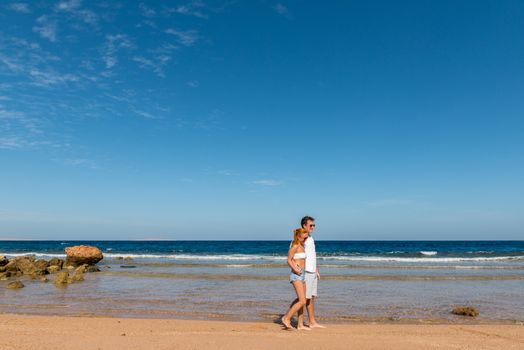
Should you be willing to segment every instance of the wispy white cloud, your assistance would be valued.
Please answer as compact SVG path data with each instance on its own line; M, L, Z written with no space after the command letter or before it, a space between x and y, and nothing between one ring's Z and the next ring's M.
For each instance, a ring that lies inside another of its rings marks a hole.
M106 42L103 49L103 59L107 68L109 69L115 66L118 62L117 54L120 49L129 49L133 47L131 40L124 34L118 34L114 35L106 35Z
M47 145L51 143L44 141L39 141L24 139L18 136L6 136L4 137L0 137L0 149L7 149L11 150L35 148L42 145Z
M98 15L94 12L90 10L84 9L76 12L76 15L83 21L88 24L94 25L95 24L98 22Z
M57 4L55 8L60 11L73 11L77 9L81 6L81 0L71 0L69 1L62 1Z
M222 170L219 170L218 173L219 175L228 176L239 176L240 174L236 172L226 169Z
M156 73L160 77L165 77L164 69L163 68L171 59L171 57L167 55L161 55L153 57L155 59L148 59L142 56L137 56L133 57L133 61L137 62L140 68L151 70Z
M157 119L161 118L149 112L134 108L132 109L134 113L144 118L149 119Z
M62 68L55 65L56 62L60 62L61 58L42 49L38 44L22 39L15 37L11 37L4 41L0 40L0 52L5 52L0 54L0 70L2 70L2 65L6 67L8 72L18 81L18 84L27 85L49 86L69 82L77 82L81 80L82 75L57 70L53 67Z
M150 18L155 16L156 15L156 11L152 8L143 3L139 3L139 8L143 16Z
M9 111L2 108L4 107L0 106L0 120L3 119L5 120L10 119L19 119L23 117L23 113L19 112Z
M82 158L75 158L71 159L66 159L64 160L64 164L74 166L83 167L91 169L99 169L99 166L93 161L88 159Z
M263 186L273 187L282 185L283 183L282 181L271 179L263 179L259 180L256 180L252 182L253 184Z
M42 132L40 125L40 123L37 119L29 117L25 113L18 111L9 110L4 107L0 104L0 130L3 134L16 132L23 134L27 137L32 135L41 134Z
M149 19L145 19L140 23L135 26L138 28L139 28L143 26L143 24L144 24L154 29L158 29L158 25L153 21Z
M25 67L23 64L12 58L6 56L2 54L0 54L0 63L1 63L6 66L9 70L15 73L24 71Z
M72 16L78 18L84 22L88 24L95 25L98 21L98 15L94 12L88 9L81 8L82 4L82 0L71 0L69 1L63 1L58 3L55 7L55 11L60 12L68 13Z
M20 39L15 26L6 26L0 34L0 74L6 78L0 85L0 149L45 149L55 156L63 151L60 162L68 165L90 167L95 166L86 158L73 156L65 150L74 147L77 128L92 119L124 116L129 114L148 119L166 119L165 124L174 127L205 129L220 128L220 121L217 112L186 118L178 116L171 110L171 99L164 99L160 88L154 86L137 88L134 94L124 92L132 89L129 83L143 72L137 72L139 68L151 71L160 78L171 72L170 67L185 48L201 41L198 30L187 30L177 27L166 30L165 19L170 16L165 7L152 8L146 0L139 9L134 3L132 16L142 22L151 19L163 25L161 30L147 30L157 35L158 40L142 40L131 36L136 20L121 25L122 32L114 31L115 26L108 22L119 20L132 11L121 11L126 3L117 6L78 0L57 0L50 3L45 9L41 3L19 0L10 4L0 4L0 10L37 13L29 30L35 33ZM177 7L177 14L204 18L204 4L198 0ZM198 87L200 83L196 80L181 80L190 87ZM118 64L128 68L134 70L133 76L124 74ZM87 26L83 23L98 23L96 27ZM20 15L8 11L15 20ZM191 19L178 17L178 21ZM49 45L57 42L61 45Z
M22 148L22 144L19 138L15 137L0 137L0 149L13 149Z
M32 28L34 32L38 33L41 37L50 41L54 43L57 39L57 26L56 21L52 20L46 15L42 15L36 20L37 24Z
M66 83L69 82L79 82L79 77L73 74L67 73L60 73L53 71L43 71L36 69L31 69L30 74L34 81L38 85L46 85L46 86Z
M177 6L177 7L169 9L170 12L172 12L184 15L192 16L200 18L208 18L208 17L203 11L204 6L205 8L205 4L201 1L196 0L198 1L192 1L186 4Z
M179 47L171 43L163 43L162 45L155 49L150 52L152 52L158 54L166 54L168 55L170 54L175 50Z
M190 86L188 87L196 88L200 85L199 81L195 80L191 80L191 81L186 82L186 85Z
M199 38L198 31L194 30L178 30L170 28L165 31L165 32L176 37L177 41L181 44L185 46L192 46Z
M411 199L399 198L383 198L385 199L380 199L371 201L364 203L368 206L373 207L396 206L401 206L406 205L413 204L415 201Z
M7 8L13 11L19 12L22 13L30 13L31 11L28 4L26 3L19 2L15 2L8 5Z
M212 129L222 129L221 124L221 118L223 114L223 112L219 109L213 109L206 117L199 119L192 123L190 124L194 127L192 128L209 130Z
M154 68L155 66L153 62L152 61L141 56L135 56L134 58L133 56L133 61L138 62L140 67L143 68Z
M24 75L30 78L30 71L36 67L58 61L60 60L60 58L44 50L36 43L15 37L3 38L0 37L0 70L4 66L12 73L16 75Z
M40 45L39 44L35 42L31 42L25 39L20 38L16 37L11 37L10 40L12 43L20 48L30 50L36 50L40 49Z
M284 5L280 3L277 3L273 8L278 14L286 16L290 16L288 15L290 14L288 8Z

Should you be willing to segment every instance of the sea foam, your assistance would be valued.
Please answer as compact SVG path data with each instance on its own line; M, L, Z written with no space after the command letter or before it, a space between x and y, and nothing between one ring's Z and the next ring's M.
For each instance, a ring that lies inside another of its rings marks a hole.
M416 257L403 257L385 256L339 255L327 256L317 255L317 260L327 261L378 262L400 262L423 263L428 262L437 263L460 262L504 261L517 261L524 260L524 255L488 257L438 257L436 252L427 251L429 252L419 252L424 256ZM156 259L210 261L256 261L260 260L273 261L283 261L288 257L284 255L235 254L143 254L115 253L104 253L104 258L129 257L136 259ZM0 256L14 257L21 256L32 255L36 257L54 257L65 258L65 254L52 253L30 252L21 253L19 252L0 252Z

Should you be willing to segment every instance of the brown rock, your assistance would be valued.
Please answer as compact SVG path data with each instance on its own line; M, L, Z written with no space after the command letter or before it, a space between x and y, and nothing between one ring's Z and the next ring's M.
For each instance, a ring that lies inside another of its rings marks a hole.
M73 280L76 281L84 281L84 276L81 272L80 274L76 274L73 276Z
M61 270L61 267L56 265L50 265L52 266L48 266L47 269L48 273L52 274L53 273L57 272Z
M17 273L18 269L17 265L15 261L11 260L6 266L5 264L6 271Z
M47 261L43 259L35 260L34 256L20 256L12 259L5 266L6 271L16 272L18 271L25 275L30 275L28 276L37 275L42 275L47 273L46 269L47 267Z
M9 282L6 287L9 289L19 289L24 287L24 284L20 281L12 281L14 282Z
M48 266L54 266L52 265L59 266L61 269L64 261L61 259L55 257L50 260L49 259Z
M457 307L452 310L452 314L464 316L475 317L479 315L479 313L477 309L473 307Z
M5 272L6 271L6 267L4 266L0 266L0 272Z
M85 272L88 265L86 264L85 264L76 268L73 276L73 280L76 281L83 281L84 279L84 272Z
M88 273L95 272L100 272L100 269L95 265L91 265L86 268L86 272L90 272Z
M10 277L11 272L7 271L8 272L0 272L0 280L7 280L8 277Z
M88 265L86 264L84 264L80 266L75 269L75 274L83 274L85 272Z
M35 272L38 275L42 275L47 274L47 272L48 262L45 260L43 259L39 259L34 262Z
M41 276L40 281L43 282L47 283L49 280L47 277L42 277Z
M22 257L17 257L11 260L9 264L6 266L8 266L12 263L14 263L18 270L22 272L25 275L31 275L37 272L35 265L35 258L32 256L20 256Z
M57 286L62 286L67 285L69 277L69 275L68 271L62 271L58 272L54 280L54 284Z
M0 266L4 266L8 264L9 260L8 261L7 257L3 256L0 256Z
M76 246L64 248L67 255L66 262L67 265L72 265L76 266L80 265L85 264L91 265L96 263L103 259L102 251L96 247L90 246Z

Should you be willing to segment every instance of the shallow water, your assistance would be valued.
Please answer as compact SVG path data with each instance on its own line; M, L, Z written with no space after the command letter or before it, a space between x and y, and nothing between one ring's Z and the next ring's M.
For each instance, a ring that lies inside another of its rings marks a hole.
M141 249L129 250L129 243L109 242L88 242L104 249L105 257L99 265L103 272L87 274L85 281L62 288L35 280L23 279L26 287L20 290L7 290L3 285L7 281L0 281L0 312L83 315L100 315L146 317L245 320L275 320L287 307L295 295L288 281L289 271L285 264L285 242L273 242L273 252L267 250L267 242L243 242L239 244L208 242L211 248L202 249L203 243L183 243L177 252L158 251L154 249L159 243L140 242ZM355 321L515 323L524 321L524 242L494 242L487 251L488 243L460 243L461 251L454 252L449 249L455 242L407 242L408 246L420 251L431 252L431 256L403 249L403 253L392 253L391 242L358 242L358 246L369 246L368 251L359 251L348 242L343 243L317 241L321 275L317 305L317 313L324 322L342 322ZM62 248L79 242L21 243L5 245L0 241L0 255L14 256L32 252L46 257L63 255ZM473 305L479 309L480 316L473 320L451 315L450 310L456 305ZM116 260L116 256L132 256L133 260ZM136 268L122 268L121 265L132 265Z

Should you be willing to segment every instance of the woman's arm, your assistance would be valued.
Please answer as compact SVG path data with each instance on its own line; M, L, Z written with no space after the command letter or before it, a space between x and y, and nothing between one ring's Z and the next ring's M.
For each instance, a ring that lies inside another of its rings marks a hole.
M300 275L301 273L301 269L300 271L293 259L294 255L296 252L298 248L298 244L297 246L296 244L291 246L288 252L288 256L287 261L288 264L295 274Z

